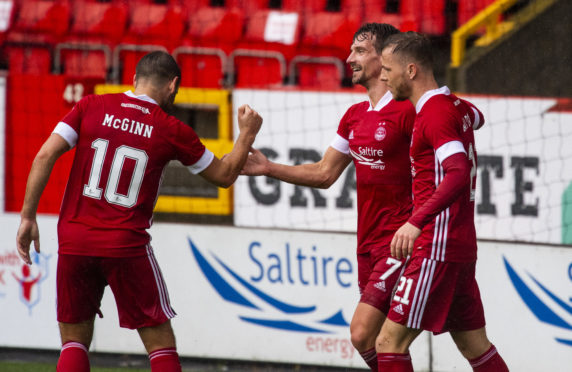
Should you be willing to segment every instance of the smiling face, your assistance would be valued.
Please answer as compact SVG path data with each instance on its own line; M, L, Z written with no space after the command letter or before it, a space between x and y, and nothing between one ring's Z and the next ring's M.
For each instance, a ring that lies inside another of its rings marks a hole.
M346 61L350 66L353 72L352 77L353 84L359 84L367 88L369 84L379 78L379 74L381 69L381 62L379 56L376 51L374 46L375 36L368 32L359 35L355 38L351 46L350 53Z
M393 46L390 45L383 50L381 58L382 66L379 78L386 83L386 85L392 94L394 99L397 101L407 100L411 95L412 91L411 82L407 73L408 66L400 56L393 53Z

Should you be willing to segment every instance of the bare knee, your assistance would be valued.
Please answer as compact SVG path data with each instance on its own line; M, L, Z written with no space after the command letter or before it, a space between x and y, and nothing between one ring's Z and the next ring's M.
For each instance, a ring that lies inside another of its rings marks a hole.
M486 335L484 328L478 330L455 332L450 332L453 339L458 349L466 359L473 359L479 357L491 347L491 344Z
M80 343L89 348L92 338L93 334L94 318L87 321L76 323L64 323L60 322L59 325L61 339L62 345L68 342L76 342Z
M362 325L356 325L352 324L350 327L351 340L352 344L359 352L363 352L368 350L375 346L375 340L377 332L368 329Z
M174 333L170 321L166 321L166 322L156 326L139 328L138 332L147 352L150 353L156 350L167 348L172 348L176 347L176 343Z

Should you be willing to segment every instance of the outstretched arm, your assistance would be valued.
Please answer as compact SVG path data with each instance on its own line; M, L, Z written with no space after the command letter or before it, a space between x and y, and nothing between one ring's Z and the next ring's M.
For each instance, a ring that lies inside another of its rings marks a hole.
M249 151L262 124L262 119L257 112L253 110L247 105L243 105L238 110L238 121L240 133L235 143L232 151L221 159L215 157L209 166L198 174L208 181L220 187L228 188L232 185L240 173L246 161Z
M251 152L241 174L254 176L263 175L279 179L279 180L293 184L318 188L329 188L339 177L351 160L349 156L330 147L329 147L321 160L315 163L302 164L293 166L276 163L269 161L259 150L251 149Z
M52 134L46 141L34 159L28 178L23 206L21 212L21 223L17 235L17 248L20 256L26 264L31 264L29 252L31 243L33 240L36 252L40 252L39 232L36 219L36 214L40 198L47 183L56 160L67 151L71 148L69 145L59 134Z

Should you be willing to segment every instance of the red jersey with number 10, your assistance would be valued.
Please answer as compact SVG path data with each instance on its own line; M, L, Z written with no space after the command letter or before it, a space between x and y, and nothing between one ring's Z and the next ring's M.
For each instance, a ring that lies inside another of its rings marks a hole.
M412 165L414 208L420 208L433 194L445 175L442 162L451 155L464 152L471 167L470 181L468 181L457 199L423 227L420 237L416 240L413 252L414 257L418 255L439 261L450 262L471 262L476 260L477 250L474 216L474 206L477 159L473 128L479 128L484 122L482 115L472 104L451 94L447 87L425 92L417 104L417 115L413 132L410 152Z
M127 257L147 254L145 248L151 239L146 230L151 226L153 209L156 201L164 167L171 160L178 160L196 174L209 165L213 157L212 153L205 148L192 128L166 113L149 97L126 92L119 94L93 95L85 97L63 118L53 131L65 139L71 147L78 144L61 208L58 226L59 253L109 257Z
M357 226L358 254L387 249L395 232L410 216L412 206L411 193L411 180L409 154L409 145L416 111L409 101L399 102L392 99L391 93L387 92L373 109L368 101L352 105L341 120L336 140L332 144L333 148L352 156L356 171L358 221Z

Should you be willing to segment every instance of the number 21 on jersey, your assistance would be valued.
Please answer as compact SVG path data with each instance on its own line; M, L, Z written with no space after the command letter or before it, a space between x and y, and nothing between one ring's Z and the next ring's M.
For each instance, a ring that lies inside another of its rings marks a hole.
M136 204L139 193L147 165L148 157L145 151L127 146L119 146L115 151L111 165L107 184L105 188L105 193L99 186L100 180L107 151L109 141L104 139L97 139L92 142L92 147L95 151L88 184L84 185L83 194L88 197L100 200L103 193L107 202L128 208L132 207ZM131 177L128 191L126 195L120 194L118 192L119 181L121 176L124 163L127 158L131 159L135 161L135 168Z

